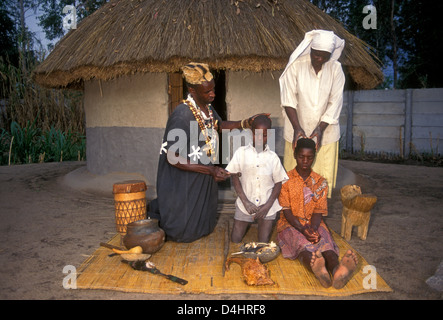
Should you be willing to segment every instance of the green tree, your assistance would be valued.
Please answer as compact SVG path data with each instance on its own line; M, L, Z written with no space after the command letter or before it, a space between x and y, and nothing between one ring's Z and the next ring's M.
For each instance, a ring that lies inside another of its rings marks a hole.
M47 39L52 41L61 37L64 35L64 32L62 24L62 11L65 5L69 4L73 1L43 0L41 3L41 7L43 14L38 17L40 22L39 24L43 29L45 33Z
M29 29L26 22L26 15L31 11L35 13L38 7L38 0L4 0L3 4L15 26L16 34L15 44L19 54L19 62L22 73L27 75L28 71L28 63L34 55L33 49L34 43L34 34Z
M383 0L312 0L312 3L327 13L338 21L351 33L364 41L369 45L369 49L373 51L383 64L387 65L394 64L396 57L394 53L397 48L395 41L396 34L391 32L391 1ZM363 22L365 18L369 13L364 13L363 10L367 5L373 5L376 9L376 29L363 27ZM389 81L389 77L385 80ZM397 72L394 69L394 74ZM398 6L398 3L394 5ZM381 86L387 86L385 84Z
M17 37L17 30L8 8L3 0L0 4L0 55L3 61L9 61L14 65L18 66L18 49L16 41Z
M442 49L443 29L440 25L440 20L435 16L443 12L443 1L417 0L311 0L311 2L342 23L347 30L369 44L382 62L386 65L390 65L393 71L393 77L386 77L386 81L392 81L393 88L443 87L443 81L441 76L443 69L443 64L438 63ZM377 29L365 29L362 24L364 17L363 8L368 5L375 5L377 17Z
M12 65L14 67L19 67L19 53L17 43L17 29L13 19L5 2L1 2L0 5L0 98L4 99L7 95L7 88L11 85L7 75L8 75L8 65Z
M443 80L442 78L443 66L441 62L441 53L443 50L443 29L438 18L443 11L443 2L439 1L407 0L403 0L404 4L399 13L399 23L402 35L399 39L399 46L403 49L405 54L400 67L400 72L401 76L399 81L402 88L420 88L443 87Z
M72 5L76 8L77 20L79 22L84 18L92 13L105 3L108 1L104 0L76 0L78 1L70 0L40 0L40 4L43 14L39 16L39 24L43 29L47 39L52 40L58 39L64 35L66 31L63 28L63 8L67 5Z

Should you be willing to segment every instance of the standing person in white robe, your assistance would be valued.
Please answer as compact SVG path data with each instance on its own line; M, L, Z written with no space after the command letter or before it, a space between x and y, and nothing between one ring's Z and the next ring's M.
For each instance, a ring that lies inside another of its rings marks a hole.
M283 109L285 149L284 158L284 166L287 171L292 170L296 164L293 154L298 138L310 138L316 140L317 154L312 169L327 180L329 187L328 198L330 198L336 182L339 142L340 137L339 118L343 102L343 91L345 79L341 64L337 61L343 50L346 41L336 36L332 31L320 30L314 30L306 33L304 39L292 54L286 67L279 80L280 86L281 105Z

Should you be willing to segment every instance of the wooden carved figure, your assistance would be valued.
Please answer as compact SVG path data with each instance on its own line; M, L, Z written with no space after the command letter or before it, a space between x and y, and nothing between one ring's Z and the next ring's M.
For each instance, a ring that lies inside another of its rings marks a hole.
M370 218L370 211L376 203L377 199L376 195L362 194L361 189L358 185L346 185L341 190L341 199L343 206L341 232L341 236L347 240L351 239L353 225L358 227L358 235L360 239L365 240L367 236L368 229Z

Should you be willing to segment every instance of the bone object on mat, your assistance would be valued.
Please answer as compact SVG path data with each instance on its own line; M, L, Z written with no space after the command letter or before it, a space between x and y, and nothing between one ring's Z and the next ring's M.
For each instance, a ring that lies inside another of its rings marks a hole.
M254 259L259 258L261 263L266 263L271 261L275 259L280 253L280 249L275 243L271 241L270 243L252 242L243 244L240 248L241 251L232 253L231 256L242 254L246 258L250 258Z
M342 215L341 236L349 241L351 237L353 225L358 227L358 235L360 239L365 240L367 235L370 217L370 211L377 201L377 197L369 194L362 194L361 189L358 185L346 185L340 190L343 207Z

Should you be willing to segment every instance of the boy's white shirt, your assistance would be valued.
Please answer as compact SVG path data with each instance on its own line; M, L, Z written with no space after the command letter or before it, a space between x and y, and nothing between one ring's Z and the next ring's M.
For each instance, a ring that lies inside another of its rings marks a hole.
M267 145L263 152L257 152L251 143L246 146L239 147L235 152L231 160L227 166L226 170L233 173L241 172L240 182L244 192L249 201L258 206L265 204L271 195L274 185L279 182L285 183L289 178L277 154L271 150ZM277 199L276 199L267 215L270 216L282 209ZM238 207L242 212L247 213L247 212L240 198L237 198L236 203Z

